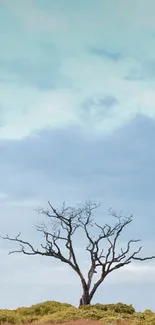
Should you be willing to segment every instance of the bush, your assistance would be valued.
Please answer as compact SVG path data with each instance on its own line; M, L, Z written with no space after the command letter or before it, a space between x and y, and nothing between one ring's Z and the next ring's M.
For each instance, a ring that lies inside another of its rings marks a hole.
M122 303L118 303L116 304L106 304L108 305L101 304L89 305L85 306L81 306L79 307L80 309L89 310L92 308L95 309L105 312L105 311L118 313L129 314L134 314L135 312L135 310L133 306L131 305L127 305Z
M81 319L82 315L82 313L75 307L70 307L65 310L60 310L52 314L47 314L49 315L43 316L40 320L40 322L51 323L61 322L65 322L67 321Z
M8 310L0 310L0 324L7 323L13 324L20 323L21 321L20 316L15 313L14 311Z
M103 318L103 312L99 310L97 310L94 308L90 308L87 310L83 309L81 313L83 319L99 320Z
M14 325L19 324L27 324L34 323L40 325L47 323L58 323L66 322L83 319L92 320L96 321L99 320L104 324L123 325L155 325L155 314L150 310L146 310L143 312L136 312L132 305L128 305L120 303L104 305L105 304L98 304L83 306L77 308L69 304L52 301L49 301L37 304L30 307L21 307L15 310L0 310L0 324L10 324Z
M65 310L70 307L72 307L72 305L66 303L62 303L54 301L48 301L46 302L41 303L34 305L30 306L32 307L26 307L28 308L23 307L16 309L16 312L24 316L43 316L48 314L52 314L56 312L61 310Z
M150 315L151 317L154 313L149 309L147 309L144 311L144 315L145 314L149 316Z

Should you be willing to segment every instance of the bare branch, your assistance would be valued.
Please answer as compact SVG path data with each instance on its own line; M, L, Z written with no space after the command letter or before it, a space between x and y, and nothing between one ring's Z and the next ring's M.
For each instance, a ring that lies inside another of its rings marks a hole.
M133 219L133 215L124 217L120 214L118 214L110 209L108 214L116 221L113 226L106 223L102 225L94 221L93 215L94 211L101 205L90 201L87 201L75 208L66 206L64 202L59 212L49 201L47 209L39 209L38 212L48 218L49 224L43 223L36 225L36 229L43 237L45 241L40 244L40 249L36 248L29 242L21 239L21 235L20 233L13 238L7 235L1 238L13 242L18 243L19 249L9 252L9 254L18 253L22 253L26 255L40 255L55 258L69 265L77 274L80 278L83 290L83 294L80 301L85 304L89 304L97 289L109 273L127 265L133 261L143 261L155 259L155 256L144 257L140 257L139 254L142 250L142 246L137 248L131 253L133 245L138 243L140 239L130 239L127 243L126 247L118 250L118 245L120 237L125 228L130 225ZM86 250L89 253L90 263L88 270L87 276L85 279L78 262L74 242L74 235L79 231L79 237L84 236L87 241ZM95 230L96 237L92 237L91 231ZM93 281L95 272L97 275L97 280Z

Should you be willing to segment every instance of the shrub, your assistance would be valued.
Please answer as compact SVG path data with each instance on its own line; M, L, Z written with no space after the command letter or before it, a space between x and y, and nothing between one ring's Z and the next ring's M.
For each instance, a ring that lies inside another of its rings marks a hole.
M99 310L96 310L95 308L91 308L87 310L83 309L81 313L82 314L82 318L84 319L99 320L103 318L103 312Z
M124 325L155 325L155 314L150 310L146 310L143 312L136 312L132 305L128 305L120 303L104 305L105 304L98 304L83 306L77 308L69 304L52 301L48 301L41 303L37 304L30 307L21 307L15 310L9 310L5 309L0 311L0 324L10 324L14 325L19 324L29 324L34 322L35 325L43 325L47 323L58 323L67 322L75 320L84 320L88 320L88 325L90 320L95 321L100 320L103 324Z
M25 308L25 307L20 308L16 309L16 312L19 313L24 316L33 316L31 315L39 316L43 316L48 314L52 314L56 312L61 310L65 310L70 307L72 307L72 305L66 303L62 303L54 301L48 301L46 302L41 303L34 305L33 305L30 307Z
M60 310L52 314L50 314L43 316L40 320L40 322L51 323L61 322L65 322L67 321L81 319L82 315L82 314L77 308L72 306L73 307L69 307L65 310Z
M21 321L20 316L15 313L14 311L8 310L0 310L0 324L7 323L13 324L20 323Z
M135 312L135 310L133 306L131 305L127 305L122 303L119 303L115 304L106 304L108 305L101 304L89 305L85 306L81 306L78 308L88 310L92 308L95 309L97 309L104 312L106 311L118 313L129 314L134 314Z
M154 314L150 309L146 309L144 312L144 314L145 314L149 316L150 314L150 316Z

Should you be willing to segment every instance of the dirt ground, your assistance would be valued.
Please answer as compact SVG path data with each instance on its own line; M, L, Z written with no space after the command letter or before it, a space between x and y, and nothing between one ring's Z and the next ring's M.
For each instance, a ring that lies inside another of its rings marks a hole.
M99 321L95 320L89 320L83 319L85 320L79 319L81 320L75 320L62 323L56 323L56 325L106 325L110 324L109 322L105 322L105 324L102 320L102 322L98 320ZM118 324L124 325L128 325L131 324L131 320L130 323L128 321L124 320L123 319L121 323L116 321L117 322L112 322L113 325ZM49 324L51 323L49 321L48 325L53 325L53 323ZM38 325L38 323L33 323L33 325ZM45 324L41 323L41 325L47 325L47 323Z

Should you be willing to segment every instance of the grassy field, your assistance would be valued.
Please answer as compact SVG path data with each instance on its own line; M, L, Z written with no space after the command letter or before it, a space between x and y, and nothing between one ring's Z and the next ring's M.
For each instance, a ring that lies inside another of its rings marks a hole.
M121 303L105 305L101 304L92 305L88 306L84 306L77 308L69 304L52 301L49 301L37 304L30 307L22 307L15 310L8 310L6 309L0 310L0 324L20 324L33 323L33 325L41 325L50 324L54 323L61 324L65 322L70 325L111 325L155 325L155 314L151 310L147 310L144 312L136 312L132 305L126 305Z

